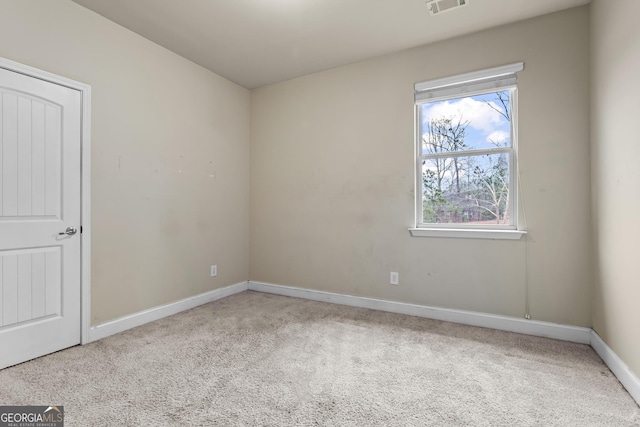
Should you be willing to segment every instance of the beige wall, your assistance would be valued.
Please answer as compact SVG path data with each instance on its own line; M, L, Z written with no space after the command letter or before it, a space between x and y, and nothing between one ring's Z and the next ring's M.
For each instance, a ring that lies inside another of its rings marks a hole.
M1 0L0 5L0 56L92 85L92 308L92 323L95 324L248 279L248 215L249 173L246 163L249 153L249 92L234 84L69 1L63 0ZM210 278L209 267L216 262L219 270L218 278Z
M596 331L636 375L640 375L640 283L638 271L640 204L638 185L640 181L640 140L635 125L640 115L640 94L637 89L640 72L640 29L636 18L640 15L640 3L636 0L596 0L591 4L592 106L592 144L594 219L596 241L595 262L599 270L594 288L593 326Z
M588 110L588 8L579 8L303 77L252 91L249 127L249 92L67 0L0 1L0 56L93 85L93 166L92 324L98 323L250 278L254 280L430 305L522 316L525 309L525 279L529 281L532 318L590 327L590 281ZM529 234L526 241L506 241L411 238L406 229L413 223L413 82L509 63L523 60L526 66L519 79L522 194L526 207ZM389 271L400 271L400 287L388 286ZM219 277L209 278L209 264L218 263ZM249 128L252 135L251 168L244 164L249 155ZM251 215L251 268L249 276L249 211Z
M590 327L590 241L588 11L587 6L326 71L254 90L251 96L251 280L255 280L355 295L516 316L525 314L525 278L529 278L531 315L535 319ZM407 229L414 222L413 128L413 82L517 62L525 61L525 70L519 74L520 153L522 185L529 235L521 241L466 240L410 237ZM400 272L400 287L389 286L389 271Z

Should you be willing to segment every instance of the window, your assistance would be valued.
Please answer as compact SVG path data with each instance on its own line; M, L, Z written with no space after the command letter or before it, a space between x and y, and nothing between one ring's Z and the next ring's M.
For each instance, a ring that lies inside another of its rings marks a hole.
M411 230L413 235L455 237L518 238L524 233L517 230L517 166L516 155L517 103L516 72L523 69L523 63L415 84L416 138L416 227Z

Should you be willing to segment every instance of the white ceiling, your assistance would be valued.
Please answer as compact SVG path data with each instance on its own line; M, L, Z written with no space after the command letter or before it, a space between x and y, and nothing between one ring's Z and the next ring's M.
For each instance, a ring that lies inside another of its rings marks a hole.
M429 15L425 0L108 0L73 0L78 3L155 42L249 89L424 44L589 3L591 0L468 0L468 5L436 16Z

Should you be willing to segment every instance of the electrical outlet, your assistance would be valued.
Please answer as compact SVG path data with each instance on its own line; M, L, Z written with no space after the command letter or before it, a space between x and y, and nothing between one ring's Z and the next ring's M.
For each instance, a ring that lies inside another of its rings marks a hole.
M397 272L390 272L390 284L393 285L398 285L399 283L399 273Z
M212 265L211 268L211 277L213 277L217 276L217 265Z

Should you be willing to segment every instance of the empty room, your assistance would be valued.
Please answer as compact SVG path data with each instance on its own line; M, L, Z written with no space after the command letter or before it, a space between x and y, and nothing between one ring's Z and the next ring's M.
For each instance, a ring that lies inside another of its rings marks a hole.
M640 49L640 1L621 0L0 0L0 426L195 425L248 426L640 426L640 285L637 267L640 170L633 159L640 156L638 133L631 126L640 114Z

